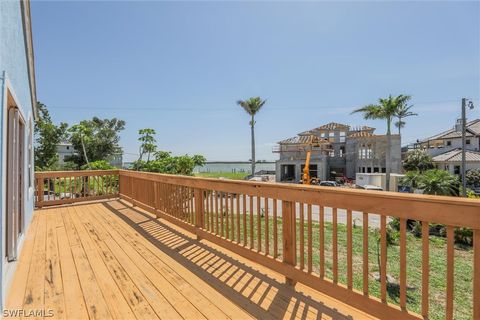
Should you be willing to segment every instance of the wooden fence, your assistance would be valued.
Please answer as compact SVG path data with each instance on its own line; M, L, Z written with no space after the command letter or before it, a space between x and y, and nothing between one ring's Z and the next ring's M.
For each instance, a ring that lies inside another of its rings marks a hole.
M297 185L198 178L119 170L110 172L110 176L118 177L118 196L207 240L283 274L290 283L300 282L378 317L393 319L415 319L428 318L431 304L430 253L429 230L432 223L446 225L445 296L444 314L446 319L454 319L455 286L454 253L454 234L456 227L473 229L473 277L471 301L473 319L480 319L480 201L469 199ZM407 246L407 228L410 221L418 221L421 234L421 247L414 250L421 250L421 282L413 284L421 291L420 315L408 309L408 291L411 284L407 283L409 262L407 252L414 249ZM388 264L389 259L387 225L392 218L399 218L399 246L398 303L393 303L389 297ZM373 261L369 247L373 241L378 241L378 281L372 278L371 272ZM372 286L379 286L379 298L372 294ZM377 234L379 239L372 239L372 234ZM358 229L362 238L358 243ZM41 179L47 179L48 175L43 175Z

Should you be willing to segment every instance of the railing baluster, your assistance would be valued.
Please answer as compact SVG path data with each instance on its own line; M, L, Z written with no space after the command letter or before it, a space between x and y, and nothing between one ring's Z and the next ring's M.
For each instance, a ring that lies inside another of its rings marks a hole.
M243 244L246 248L247 244L247 240L248 236L247 229L247 200L247 196L245 193L242 197L243 203L243 234L244 242Z
M240 238L240 214L240 194L237 194L236 197L236 216L237 224L236 233L236 237L237 243L240 243L241 239Z
M300 270L304 270L304 220L304 205L303 203L299 203L299 223L299 245L300 265Z
M338 281L338 241L337 236L338 238L337 221L337 208L332 208L332 251L333 265L332 269L333 273L333 282L336 284Z
M214 226L215 215L214 212L215 212L214 207L214 192L215 192L214 190L210 190L210 232L212 232L213 233L215 229Z
M429 313L429 223L422 220L422 316L427 320Z
M227 193L225 195L225 238L229 239L230 237L230 231L229 214L229 201L231 194Z
M352 252L353 241L352 236L352 211L349 209L347 209L347 213L346 217L347 221L347 244L346 242L347 248L347 288L352 290L353 286L353 273Z
M406 297L407 277L406 270L407 272L407 267L406 244L406 236L407 238L406 229L406 220L402 218L400 220L400 307L402 310L406 310Z
M480 319L480 230L473 230L473 247L474 252L473 263L473 319Z
M235 212L234 202L235 194L230 194L231 198L230 199L230 207L231 225L231 240L234 241L235 237L235 219L234 210Z
M386 304L387 298L386 299L387 292L387 276L386 278L387 272L387 250L386 217L385 215L380 215L380 241L381 245L380 256L380 268L381 290L381 301Z
M256 198L257 222L257 251L260 252L261 252L262 248L262 240L261 221L261 199L258 195Z
M323 206L319 206L319 264L320 264L319 268L319 272L320 278L324 279L325 273L325 243L324 216L324 208Z
M221 237L224 237L224 198L225 194L222 192L220 192L220 229L221 227L220 233Z
M307 254L307 265L308 263L307 269L308 273L312 273L312 265L313 255L312 244L313 240L312 229L312 205L308 203L307 210L307 224L308 238L308 242L307 247L308 245Z
M278 220L277 213L277 199L273 199L273 245L273 252L274 250L273 257L276 259L278 256L278 231L277 222L278 224L277 218Z
M447 226L447 268L446 291L446 319L448 320L453 319L454 295L454 227L450 226Z
M215 234L218 235L219 235L219 192L217 191L215 191L215 199L216 197L215 204L215 211L216 227Z
M265 255L269 255L269 213L268 198L264 198L264 207L265 205L264 214L264 218L265 224L264 222L265 228Z
M253 249L254 247L254 231L253 214L254 214L253 211L254 206L253 205L253 201L254 197L253 196L249 196L250 206L250 244L250 249Z
M368 228L369 224L368 219L368 213L363 213L363 247L362 251L363 255L363 294L366 296L370 295L369 294L369 282L368 284L369 278L368 280L369 273L368 275L369 269L369 251Z

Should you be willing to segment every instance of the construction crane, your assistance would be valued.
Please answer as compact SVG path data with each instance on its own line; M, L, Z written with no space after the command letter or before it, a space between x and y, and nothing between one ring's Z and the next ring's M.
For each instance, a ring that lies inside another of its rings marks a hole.
M328 141L324 139L321 139L316 136L312 135L310 135L308 139L304 144L306 153L306 158L302 176L302 184L310 185L311 184L317 184L319 180L315 177L316 178L312 178L310 175L310 166L311 154L313 150L313 148L317 147L321 147L323 145L328 143Z

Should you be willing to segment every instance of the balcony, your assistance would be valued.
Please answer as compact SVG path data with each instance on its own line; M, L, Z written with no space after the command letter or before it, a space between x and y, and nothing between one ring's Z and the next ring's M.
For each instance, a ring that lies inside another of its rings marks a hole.
M44 310L59 318L96 319L207 318L211 319L276 318L369 319L480 318L480 201L466 199L253 182L219 180L114 170L109 171L59 172L37 173L36 212L26 237L6 306L8 310ZM455 226L473 229L474 248L469 255L459 252L454 243ZM428 232L429 223L446 224L445 259L438 260L439 248ZM394 217L400 218L399 244L394 249L387 244L387 222ZM414 241L407 230L407 220L421 220L421 238ZM469 265L468 274L459 274L459 262ZM443 279L436 278L438 268L444 271ZM432 282L444 282L440 292ZM421 259L413 259L415 251ZM467 281L467 289L460 284Z

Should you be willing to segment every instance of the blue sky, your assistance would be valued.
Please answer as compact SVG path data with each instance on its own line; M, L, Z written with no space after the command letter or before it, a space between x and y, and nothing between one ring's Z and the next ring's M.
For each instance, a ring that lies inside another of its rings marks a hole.
M480 118L480 2L177 2L55 2L33 1L32 8L38 99L48 106L55 122L63 121L72 124L92 116L121 118L128 122L120 137L126 160L133 160L138 152L137 131L147 127L156 129L159 148L178 154L203 154L210 160L248 160L250 153L248 115L234 103L239 99L259 95L268 101L257 117L257 159L276 159L271 150L275 142L331 121L355 125L365 124L376 127L378 133L385 133L385 124L380 121L365 121L358 115L349 115L352 110L390 94L410 93L418 117L408 119L402 137L404 144L452 127L460 112L461 97L470 97L478 107L468 114L469 119Z

